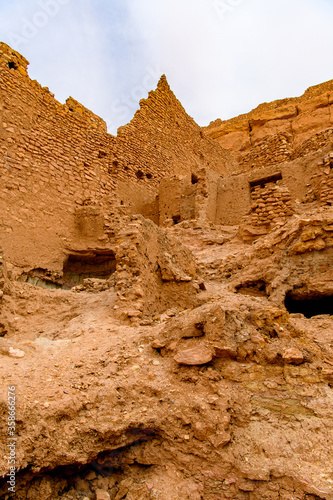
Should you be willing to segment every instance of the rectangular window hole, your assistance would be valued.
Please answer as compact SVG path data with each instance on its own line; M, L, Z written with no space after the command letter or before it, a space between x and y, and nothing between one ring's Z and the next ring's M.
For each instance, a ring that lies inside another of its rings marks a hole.
M258 180L252 181L250 181L250 187L253 188L257 186L262 186L263 188L266 184L279 181L280 180L282 180L282 174L280 173L278 173L273 175L262 178Z

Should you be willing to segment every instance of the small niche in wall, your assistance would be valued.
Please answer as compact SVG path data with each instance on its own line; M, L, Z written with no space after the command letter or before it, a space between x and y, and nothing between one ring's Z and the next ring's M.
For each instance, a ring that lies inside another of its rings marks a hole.
M191 178L191 182L193 185L198 183L199 179L198 178L195 174L192 173Z
M175 225L179 223L181 221L181 217L180 215L176 215L172 217L172 219Z
M153 177L152 174L148 173L147 172L146 177L147 179L151 179Z
M240 284L236 286L236 292L244 295L257 296L268 296L266 289L266 282L263 280L258 280L256 281L248 281Z
M137 175L135 176L139 179L143 179L144 175L144 173L140 170L138 170L135 175Z
M98 158L105 158L107 155L108 154L104 151L99 151L98 156Z
M275 183L280 180L282 180L282 174L280 173L279 173L259 179L254 181L250 181L250 188L252 189L258 186L265 187L266 184L271 183Z
M9 61L11 62L8 62L8 65L9 69L16 69L14 70L18 69L18 65L13 61Z

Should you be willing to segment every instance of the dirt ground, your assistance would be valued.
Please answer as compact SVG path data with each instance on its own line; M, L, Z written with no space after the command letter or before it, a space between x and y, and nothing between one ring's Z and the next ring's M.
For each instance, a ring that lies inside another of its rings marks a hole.
M197 302L187 307L174 290L172 307L135 318L119 316L117 287L88 287L77 290L47 289L9 279L4 271L2 309L4 334L0 340L1 412L1 438L4 451L8 442L8 388L15 388L16 418L15 440L16 493L8 492L9 452L2 454L0 498L52 500L158 499L162 500L191 499L235 499L240 500L271 499L333 499L332 449L333 319L328 312L308 318L300 313L288 313L281 298L294 284L306 286L314 298L315 284L309 282L306 266L324 269L324 275L315 275L317 295L324 290L323 277L332 261L330 242L322 236L328 247L319 251L308 247L302 254L291 253L302 233L314 226L325 232L333 216L332 209L314 216L306 223L296 216L284 227L250 245L242 243L236 227L214 227L197 223L183 223L164 231L168 237L185 246L193 253L197 268L193 282Z

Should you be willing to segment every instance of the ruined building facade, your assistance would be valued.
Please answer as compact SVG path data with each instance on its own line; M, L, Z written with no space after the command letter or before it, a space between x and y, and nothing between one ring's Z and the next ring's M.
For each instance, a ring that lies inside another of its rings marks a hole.
M80 253L90 251L90 255L103 261L103 255L112 255L114 229L123 216L139 214L161 226L171 226L185 220L198 219L208 223L238 225L250 240L284 222L306 204L328 205L332 204L333 81L309 89L302 97L262 105L250 113L224 122L219 120L202 129L189 117L170 89L165 76L161 77L157 89L140 102L140 108L130 123L119 129L116 137L107 133L105 122L72 98L61 105L49 91L30 79L27 73L28 61L2 42L0 46L0 111L1 115L0 156L1 187L0 198L1 244L9 263L19 270L44 269L61 274Z

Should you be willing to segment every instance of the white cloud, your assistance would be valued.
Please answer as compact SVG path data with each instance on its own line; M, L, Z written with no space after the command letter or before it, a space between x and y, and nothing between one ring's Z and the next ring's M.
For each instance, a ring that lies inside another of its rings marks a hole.
M160 33L155 49L155 57L165 69L172 87L186 108L201 125L218 117L227 118L249 110L261 102L302 93L310 85L332 78L332 72L329 64L332 42L330 27L332 19L332 6L325 2L304 0L265 2L261 0L245 0L229 4L230 10L223 9L229 0L219 2L195 0L168 0L152 22L159 23ZM145 0L144 9L148 10L155 0ZM221 12L225 15L221 21ZM151 11L156 15L156 8Z
M9 32L21 34L24 19L33 20L36 12L41 10L41 2L62 2L57 15L51 16L46 26L39 29L37 34L19 47L19 51L31 61L30 75L51 89L62 102L70 94L108 121L110 131L114 133L117 127L130 120L138 106L139 99L146 96L149 89L155 87L160 73L166 73L171 87L188 112L202 125L217 118L228 118L249 110L262 102L300 94L309 86L332 78L330 64L332 45L331 27L333 12L332 2L327 0L277 0L270 2L258 0L100 0L96 3L91 0L13 0L9 3L0 0L0 38L8 44Z

